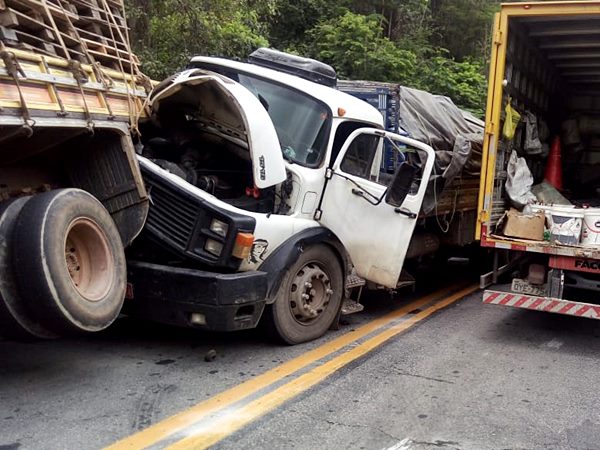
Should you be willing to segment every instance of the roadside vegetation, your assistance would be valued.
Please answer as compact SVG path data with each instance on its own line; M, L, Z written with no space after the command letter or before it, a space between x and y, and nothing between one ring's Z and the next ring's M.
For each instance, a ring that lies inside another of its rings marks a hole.
M199 54L243 59L257 47L266 46L321 60L334 66L341 78L362 79L394 82L449 96L460 106L482 116L484 107L486 75L492 17L499 4L497 0L264 0L126 0L133 46L142 61L142 68L152 78L161 79L180 69L191 56Z

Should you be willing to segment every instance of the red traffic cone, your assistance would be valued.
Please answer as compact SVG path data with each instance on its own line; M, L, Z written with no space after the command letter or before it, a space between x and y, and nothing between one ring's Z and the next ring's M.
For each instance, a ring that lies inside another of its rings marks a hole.
M560 139L557 135L553 141L549 155L545 171L545 180L559 190L563 190L563 182L561 158L561 148Z

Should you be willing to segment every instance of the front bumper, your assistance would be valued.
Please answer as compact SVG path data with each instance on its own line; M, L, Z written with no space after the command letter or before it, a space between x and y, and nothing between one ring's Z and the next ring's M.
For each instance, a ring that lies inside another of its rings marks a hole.
M254 328L258 323L265 305L268 285L267 280L267 273L258 271L225 274L139 262L128 261L128 291L124 312L131 315L169 324L206 329L216 331L230 331Z

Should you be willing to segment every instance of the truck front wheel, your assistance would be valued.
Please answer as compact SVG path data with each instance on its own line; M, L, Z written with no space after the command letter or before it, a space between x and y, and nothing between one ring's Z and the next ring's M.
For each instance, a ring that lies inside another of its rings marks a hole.
M340 263L334 252L324 245L317 245L306 249L299 257L297 261L288 269L282 281L275 301L267 312L267 318L273 330L280 339L289 344L296 344L316 339L324 334L329 328L339 313L343 294L343 271Z
M109 213L97 199L87 192L77 189L61 189L34 196L23 208L19 216L15 234L14 256L16 273L21 293L30 310L40 322L57 332L82 331L96 331L106 328L116 319L122 307L126 286L126 265L123 246L119 233Z

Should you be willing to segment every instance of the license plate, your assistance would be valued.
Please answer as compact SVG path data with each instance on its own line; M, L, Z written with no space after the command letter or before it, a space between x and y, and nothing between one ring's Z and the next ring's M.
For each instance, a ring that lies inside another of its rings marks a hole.
M546 290L544 285L534 285L525 280L514 278L512 282L511 290L518 293L537 296L546 296Z

